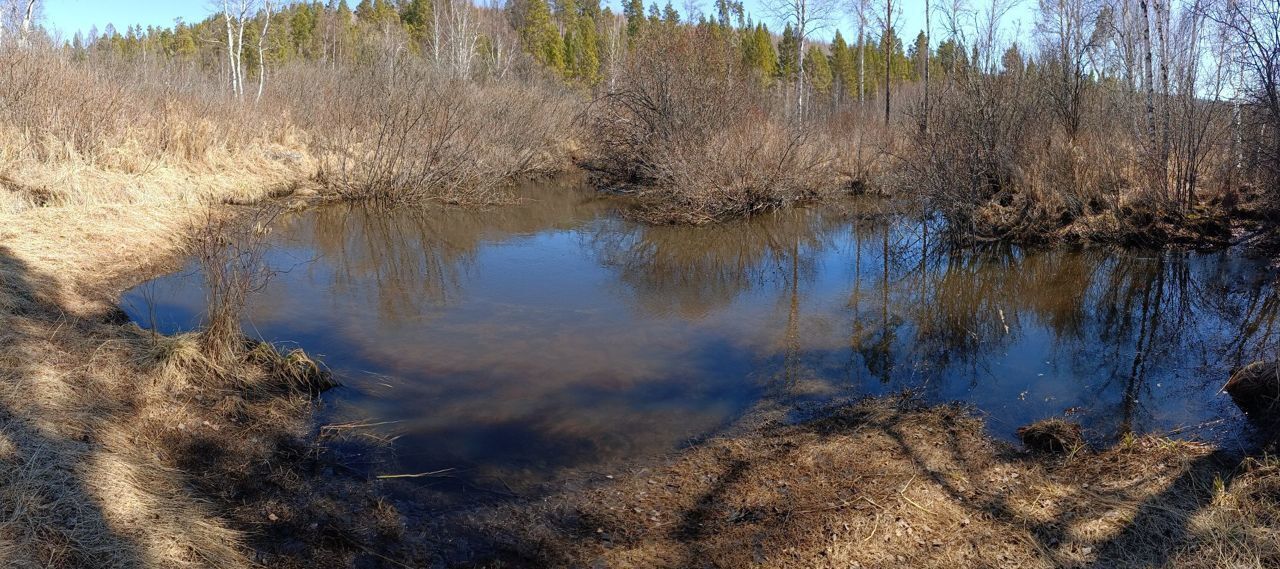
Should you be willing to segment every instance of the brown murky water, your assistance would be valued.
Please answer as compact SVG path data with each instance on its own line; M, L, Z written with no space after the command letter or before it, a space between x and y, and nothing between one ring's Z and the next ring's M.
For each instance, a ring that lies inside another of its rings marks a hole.
M482 211L442 208L389 211L339 204L295 215L274 231L268 257L279 272L256 297L244 323L246 331L267 340L297 344L323 357L347 385L326 396L326 421L382 423L374 429L395 438L399 472L445 472L418 480L443 492L510 491L528 495L587 472L607 472L622 461L657 456L723 428L761 405L807 410L861 396L913 390L927 401L965 401L987 414L993 435L1008 438L1019 424L1069 413L1098 441L1113 440L1125 433L1180 430L1184 436L1220 438L1249 429L1220 388L1231 368L1273 349L1277 299L1272 269L1232 253L1024 252L1014 248L950 251L939 248L919 223L857 221L845 208L788 211L715 227L650 227L619 218L613 202L584 190L550 185L531 190L524 205ZM192 268L142 285L125 296L125 307L139 324L171 332L198 326L203 304L200 276Z

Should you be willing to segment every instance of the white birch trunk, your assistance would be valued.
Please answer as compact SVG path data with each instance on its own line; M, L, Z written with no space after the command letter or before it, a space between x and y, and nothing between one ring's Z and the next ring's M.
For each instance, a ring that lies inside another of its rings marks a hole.
M233 31L233 22L229 5L228 0L223 0L224 19L226 24L228 64L232 93L234 95L238 95L239 91L239 87L237 82L238 78L236 72L237 67L235 53L236 52Z
M272 14L272 7L270 1L265 1L264 4L265 17L262 32L258 40L258 56L260 67L257 93L255 99L255 103L260 101L263 93L267 69L267 64L265 58L265 44Z

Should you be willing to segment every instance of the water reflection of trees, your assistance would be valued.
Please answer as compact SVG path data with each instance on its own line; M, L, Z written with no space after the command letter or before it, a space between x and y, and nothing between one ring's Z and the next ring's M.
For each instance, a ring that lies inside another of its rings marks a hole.
M966 377L975 384L1019 337L1038 329L1048 333L1053 354L1098 401L1113 401L1091 411L1115 423L1118 435L1139 427L1149 418L1153 378L1196 380L1179 382L1181 394L1199 393L1225 379L1226 372L1274 344L1273 328L1277 312L1277 291L1268 283L1269 273L1233 256L1175 252L1144 254L1054 250L1029 254L1009 247L959 251L927 248L926 233L919 226L856 229L853 260L857 268L848 303L853 314L851 364L856 374L864 373L888 382L939 389L947 382Z
M762 284L790 279L811 278L816 272L816 257L831 245L831 235L842 226L841 221L817 210L793 209L713 226L651 226L618 221L599 225L588 237L589 244L604 264L617 270L620 279L633 293L638 307L647 314L674 313L687 318L697 318L728 305L744 293Z
M809 308L805 300L831 291L810 289L818 273L848 268L846 374L853 384L877 390L918 387L938 393L962 380L975 387L1009 365L1010 349L1043 351L1049 366L1065 370L1064 381L1076 381L1080 399L1097 402L1092 412L1124 432L1148 421L1153 381L1181 379L1179 396L1200 392L1271 343L1278 302L1262 270L1229 254L1209 255L1181 252L1150 254L1057 250L1030 252L1009 246L957 249L931 242L927 226L909 220L858 222L812 210L796 210L712 228L638 226L620 222L599 225L588 238L594 251L617 272L644 313L699 318L724 310L751 291L773 299L777 310L766 348L776 359L770 394L794 394L798 378L832 374L825 360L841 349L810 330L824 330L833 314Z
M325 257L327 266L332 269L332 286L336 294L365 296L369 306L376 306L381 317L393 321L412 315L422 314L454 302L462 292L463 280L483 242L501 240L514 235L528 235L552 229L575 227L598 216L607 207L606 203L582 189L570 186L549 185L524 193L524 200L517 205L483 209L469 208L431 207L415 210L400 208L392 210L361 204L337 205L319 209L314 215L300 221L296 231Z

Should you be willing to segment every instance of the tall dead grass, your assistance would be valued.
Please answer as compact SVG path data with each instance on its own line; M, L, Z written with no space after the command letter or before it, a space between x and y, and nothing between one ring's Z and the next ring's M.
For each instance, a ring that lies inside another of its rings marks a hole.
M0 174L0 213L17 213L33 207L68 206L154 202L195 203L213 194L255 192L272 184L298 178L308 170L305 136L290 122L287 114L241 104L220 96L220 85L194 70L175 65L94 63L76 62L53 50L0 48Z

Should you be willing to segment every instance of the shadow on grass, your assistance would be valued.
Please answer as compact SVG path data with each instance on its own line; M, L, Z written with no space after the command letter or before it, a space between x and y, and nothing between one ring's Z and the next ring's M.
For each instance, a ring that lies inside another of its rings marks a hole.
M95 324L63 310L55 280L37 274L6 247L0 246L0 382L0 508L0 562L7 566L107 567L132 567L144 564L135 536L119 531L104 512L104 488L88 484L85 478L101 446L94 424L110 412L106 403L90 399L68 400L93 391L92 385L47 385L48 366L67 363L44 361L59 352L50 350L60 335L73 334Z
M684 454L671 466L634 478L622 478L597 490L544 503L498 510L505 520L487 525L496 555L464 566L529 567L541 566L772 567L845 566L982 567L1033 566L1064 567L1163 567L1183 562L1208 539L1192 523L1222 492L1231 492L1241 467L1240 455L1142 438L1135 445L1064 457L1032 456L986 439L966 410L950 406L925 408L909 402L860 403L799 425L771 424L746 435L721 438ZM1233 547L1262 552L1271 546L1250 534L1233 536Z

